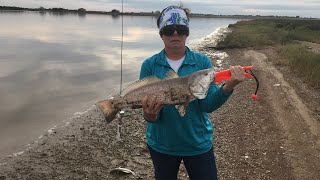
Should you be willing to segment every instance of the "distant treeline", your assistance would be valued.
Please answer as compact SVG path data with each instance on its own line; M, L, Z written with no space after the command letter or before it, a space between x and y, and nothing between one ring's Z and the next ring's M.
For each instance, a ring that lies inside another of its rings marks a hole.
M0 6L0 10L4 10L17 11L39 11L48 12L65 13L88 13L105 14L119 14L120 12L116 10L113 10L109 12L97 11L86 11L86 9L82 8L76 9L78 10L73 10L61 8L46 8L42 7L36 8L26 8L20 7L4 6Z
M160 11L144 12L123 12L123 13L116 9L114 9L110 11L89 11L83 8L80 8L76 10L73 10L61 8L46 8L42 7L36 8L25 8L21 7L5 6L0 6L0 10L9 10L14 11L12 10L18 11L16 10L25 11L37 11L58 13L62 14L67 13L90 14L107 14L115 16L123 14L124 15L148 16L158 16L160 13ZM273 15L267 16L255 15L223 15L207 14L195 13L191 13L190 16L193 17L214 18L222 18L220 17L227 18L240 18L245 19L243 18L250 19L263 19L267 18L271 19L278 18L292 18L296 19L301 17L299 16L292 17L288 16L271 16ZM311 18L306 18L309 19Z

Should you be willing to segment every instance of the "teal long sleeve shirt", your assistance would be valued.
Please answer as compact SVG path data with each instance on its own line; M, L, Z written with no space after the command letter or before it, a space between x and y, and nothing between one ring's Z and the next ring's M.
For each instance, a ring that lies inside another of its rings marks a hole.
M209 151L213 143L213 128L210 120L208 114L217 109L225 103L229 97L231 93L225 93L222 88L212 84L209 89L206 98L201 100L197 99L189 103L185 116L181 118L175 106L169 105L163 106L159 113L156 121L152 123L148 122L146 132L146 136L148 145L155 150L161 153L178 156L187 156L198 155ZM164 50L161 51L161 52L145 60L141 66L140 79L153 75L154 75L161 79L164 79L167 72L172 69L167 62ZM185 76L203 69L212 68L211 62L207 56L202 54L191 51L187 46L185 59L177 72L179 76Z

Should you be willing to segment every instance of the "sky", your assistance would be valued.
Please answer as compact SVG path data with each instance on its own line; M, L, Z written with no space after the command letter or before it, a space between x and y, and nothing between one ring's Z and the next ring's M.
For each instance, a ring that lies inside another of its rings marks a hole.
M160 11L168 5L177 5L181 2L186 7L190 9L192 13L216 14L219 15L267 15L290 16L311 17L320 18L320 0L306 0L302 1L282 0L222 0L218 1L212 0L139 0L123 0L123 12L143 12ZM45 8L62 7L60 8L73 9L84 8L87 10L110 11L113 9L121 10L122 4L122 0L0 0L0 6L14 6L32 8L37 8L41 6Z

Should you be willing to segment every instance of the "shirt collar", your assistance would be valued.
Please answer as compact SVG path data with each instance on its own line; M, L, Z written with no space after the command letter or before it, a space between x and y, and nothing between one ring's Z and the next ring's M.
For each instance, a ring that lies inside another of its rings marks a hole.
M190 65L194 65L195 64L195 60L192 56L191 54L191 50L186 46L186 53L185 58L182 64ZM166 60L165 52L164 48L159 54L158 58L156 59L156 63L160 64L161 65L170 67L170 66Z

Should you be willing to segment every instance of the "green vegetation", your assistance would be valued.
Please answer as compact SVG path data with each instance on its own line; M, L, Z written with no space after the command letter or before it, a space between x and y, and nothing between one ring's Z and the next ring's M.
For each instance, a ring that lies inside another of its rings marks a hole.
M234 31L223 41L219 43L218 48L230 48L253 47L262 46L266 45L285 44L290 43L294 40L309 41L309 42L320 43L320 20L282 19L259 19L261 20L243 21L239 22L233 25L228 26Z
M255 48L262 48L265 46L272 46L277 48L278 50L279 59L273 59L273 63L289 66L295 73L304 78L305 81L314 87L320 88L320 54L317 54L309 50L296 41L306 41L320 44L320 20L283 19L258 19L260 20L242 21L229 26L233 31L227 36L225 40L221 42L217 45L217 49L230 48L246 48L250 47Z
M287 60L287 63L292 70L300 76L308 83L314 87L320 88L320 54L316 54L310 51L298 44L289 44L284 46L283 46L279 49L279 53L281 57Z

